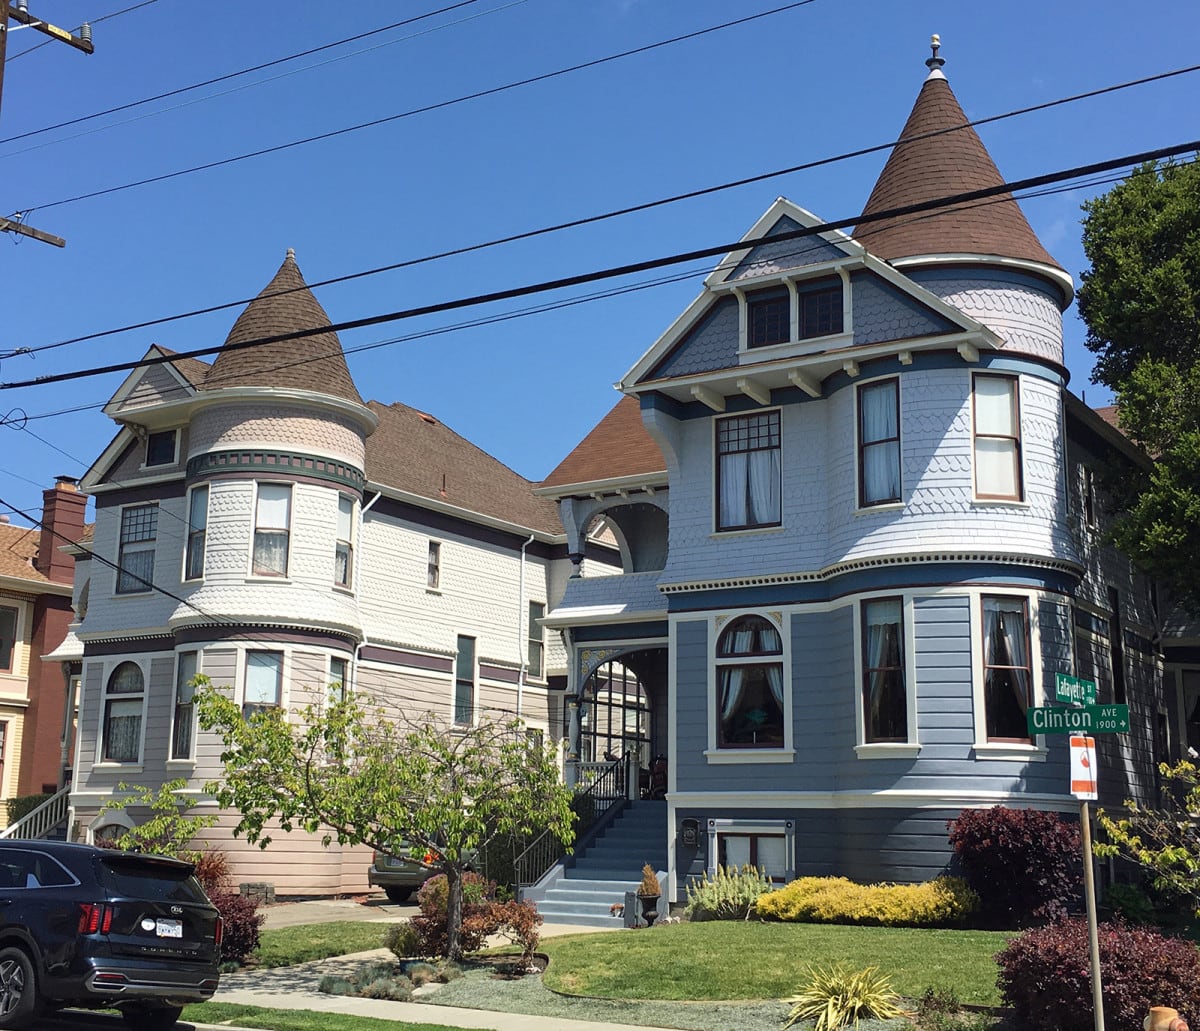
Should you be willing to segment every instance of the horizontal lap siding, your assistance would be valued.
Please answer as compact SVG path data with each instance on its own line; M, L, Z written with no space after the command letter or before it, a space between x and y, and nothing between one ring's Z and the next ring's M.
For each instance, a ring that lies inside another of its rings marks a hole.
M703 754L708 745L708 694L709 672L708 623L704 620L688 620L675 623L675 675L676 679L675 724L676 755L672 757L677 769L677 784L689 790L702 790L713 783L713 777Z
M944 872L952 854L948 842L947 821L957 816L957 810L862 809L841 811L837 816L838 836L838 873L863 884L883 881L918 882L930 879Z
M793 613L790 620L791 672L795 766L774 766L766 768L748 768L752 783L765 787L771 782L787 790L821 791L834 789L835 781L834 757L853 755L855 707L852 607L846 606L831 611Z
M918 739L922 745L921 760L940 758L967 759L975 738L971 654L971 614L967 597L917 597L913 604L915 649L914 659L918 718Z

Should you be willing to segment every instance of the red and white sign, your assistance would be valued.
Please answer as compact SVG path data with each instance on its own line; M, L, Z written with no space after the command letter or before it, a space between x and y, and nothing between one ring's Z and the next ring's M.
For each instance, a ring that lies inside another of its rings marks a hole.
M1097 766L1094 737L1070 736L1070 774L1072 795L1081 800L1097 800Z

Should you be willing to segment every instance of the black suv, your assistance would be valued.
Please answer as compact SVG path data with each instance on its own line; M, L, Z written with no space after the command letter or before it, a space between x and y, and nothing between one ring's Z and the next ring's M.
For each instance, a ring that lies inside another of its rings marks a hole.
M164 1031L175 1024L185 1003L209 1000L218 985L222 920L193 875L192 864L169 858L52 841L0 839L0 1029L22 1028L32 1022L43 1009L63 1007L118 1008L132 1031Z

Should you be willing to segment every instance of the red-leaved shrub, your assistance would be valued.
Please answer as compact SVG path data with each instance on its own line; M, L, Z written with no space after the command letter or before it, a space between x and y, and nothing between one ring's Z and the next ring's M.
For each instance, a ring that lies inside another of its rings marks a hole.
M475 952L482 948L490 935L499 933L522 948L522 960L528 962L540 940L539 928L544 921L532 902L500 902L496 900L496 883L474 873L463 873L463 916L460 942L463 953ZM420 954L424 956L446 956L448 939L447 931L448 883L445 875L439 875L425 882L416 895L420 913L411 918L411 923L417 934Z
M1011 940L1007 947L995 957L1001 969L997 981L1004 1002L1016 1009L1019 1026L1033 1031L1090 1031L1094 1027L1087 924L1082 920L1074 919L1027 931ZM1174 1006L1188 1021L1200 1022L1200 950L1189 941L1168 937L1146 928L1110 923L1098 927L1103 1001L1107 1026L1115 1028L1139 1028L1151 1005Z
M985 924L1008 928L1065 918L1071 905L1078 899L1081 885L1080 839L1078 826L1050 812L999 806L990 809L962 811L957 819L948 821L949 841L957 854L963 877L980 898L981 918Z
M232 892L225 891L210 894L211 901L217 908L223 922L223 935L221 947L221 961L244 964L247 958L260 946L260 927L266 916L258 912L258 900Z
M228 891L229 872L228 867L228 858L225 852L211 848L199 853L195 863L195 875L206 893L211 897L216 894Z

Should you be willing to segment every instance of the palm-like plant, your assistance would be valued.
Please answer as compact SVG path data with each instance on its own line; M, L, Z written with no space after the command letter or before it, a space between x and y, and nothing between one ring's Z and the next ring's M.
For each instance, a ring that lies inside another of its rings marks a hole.
M857 1026L861 1018L889 1019L905 1015L891 986L890 978L879 973L876 966L853 972L840 964L827 968L810 968L807 979L797 995L784 1001L793 1004L785 1029L804 1019L815 1019L814 1031L833 1031L850 1026L851 1022Z

